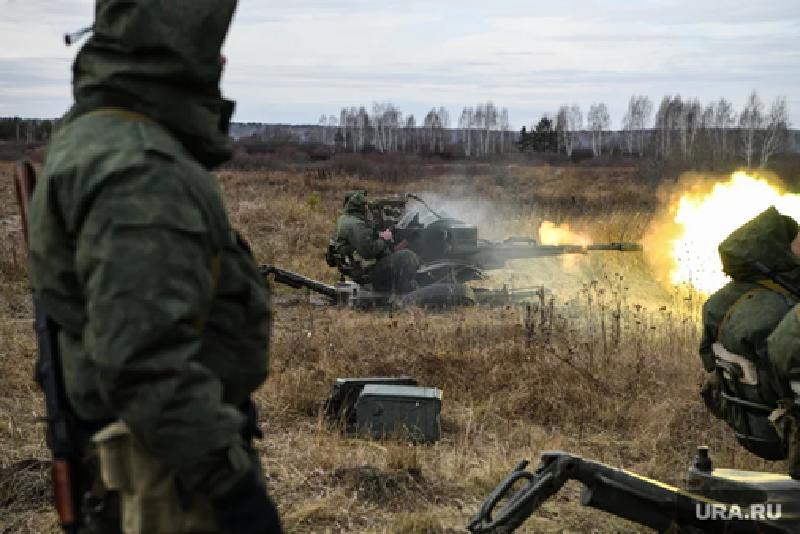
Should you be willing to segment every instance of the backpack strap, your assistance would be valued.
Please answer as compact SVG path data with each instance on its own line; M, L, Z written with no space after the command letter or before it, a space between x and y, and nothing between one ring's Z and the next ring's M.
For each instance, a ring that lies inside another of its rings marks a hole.
M725 314L718 328L716 338L718 340L722 338L723 329L728 319L735 308L742 302L747 298L756 293L762 291L767 290L767 287L759 287L746 292L739 297L728 309Z
M756 283L760 284L765 288L791 298L796 301L798 301L798 296L789 291L771 279L757 280Z
M718 328L716 339L721 340L723 329L729 317L735 308L744 300L755 293L765 290L769 290L789 297L797 301L798 297L772 280L768 279L755 281L763 287L761 287L750 290L741 295L727 310ZM800 315L800 310L797 311Z

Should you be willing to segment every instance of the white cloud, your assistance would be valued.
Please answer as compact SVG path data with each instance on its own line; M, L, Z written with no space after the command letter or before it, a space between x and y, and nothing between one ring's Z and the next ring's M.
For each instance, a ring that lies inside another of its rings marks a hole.
M593 101L605 101L617 126L631 94L648 94L657 104L665 94L677 94L707 102L725 96L740 106L755 88L766 102L784 94L792 104L800 98L800 54L796 43L800 22L800 4L795 0L622 0L563 0L559 2L448 0L323 1L301 0L280 4L242 0L224 51L229 59L223 86L225 93L238 102L236 121L315 122L321 113L338 115L341 106L364 105L370 109L373 101L392 100L407 113L423 114L432 107L447 106L454 121L463 106L489 99L508 108L514 127L534 123L543 112L552 112L562 103L578 102L586 110ZM78 49L63 46L63 34L91 24L94 3L90 0L15 0L0 7L0 98L3 114L12 106L21 115L62 113L70 101L70 63ZM794 125L800 124L800 108L790 107Z

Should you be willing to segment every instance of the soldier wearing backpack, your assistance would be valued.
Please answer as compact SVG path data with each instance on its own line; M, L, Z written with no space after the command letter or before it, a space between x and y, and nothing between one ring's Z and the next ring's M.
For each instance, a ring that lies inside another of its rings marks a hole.
M702 395L709 409L735 432L738 442L749 451L768 461L783 461L791 456L791 445L773 422L788 399L786 380L770 357L769 338L778 325L797 304L800 298L764 274L763 267L790 284L800 287L800 238L797 221L780 213L772 206L735 231L720 244L719 250L724 272L733 280L708 299L703 308L704 332L699 352L705 369L709 374ZM800 476L791 466L792 476Z

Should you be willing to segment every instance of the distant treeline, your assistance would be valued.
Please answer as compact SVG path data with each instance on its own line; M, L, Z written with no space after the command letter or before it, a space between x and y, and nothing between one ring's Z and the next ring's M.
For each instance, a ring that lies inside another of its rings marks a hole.
M754 90L739 111L725 97L704 105L696 98L685 99L678 95L665 95L656 109L649 96L632 95L625 113L614 129L607 107L603 102L593 102L585 116L579 104L565 104L553 113L546 113L531 125L524 125L518 130L509 123L507 108L499 108L491 101L465 107L454 125L446 108L432 108L419 122L413 114L405 115L391 102L374 103L370 113L364 105L341 108L339 115L322 115L316 125L296 126L252 123L236 125L231 134L245 143L268 140L272 143L311 143L328 147L329 152L438 154L470 158L513 152L560 153L573 159L617 153L636 157L675 162L681 167L702 170L712 170L735 165L765 168L777 153L798 153L798 133L790 130L786 97L777 97L768 108Z
M47 140L51 135L53 131L55 121L48 119L26 119L18 117L12 117L4 118L0 117L0 140L26 141L27 142Z
M705 170L739 163L748 167L766 167L776 153L798 151L796 133L790 130L786 97L779 97L767 108L754 90L739 111L725 98L704 105L696 98L683 99L680 95L665 95L656 110L649 96L633 95L617 129L612 129L612 121L606 105L593 101L585 117L579 104L564 104L554 113L546 113L529 127L524 125L518 131L509 123L508 108L500 108L490 101L465 107L454 126L445 107L433 108L419 121L411 114L405 115L391 102L374 103L370 114L365 106L343 107L337 115L322 115L316 125L296 126L252 123L232 125L230 135L246 145L266 140L273 144L312 143L331 153L387 153L434 154L470 158L516 152L561 153L571 158L576 150L591 157L615 153L681 162L684 167ZM0 120L0 139L33 141L49 139L54 127L54 121L14 117Z

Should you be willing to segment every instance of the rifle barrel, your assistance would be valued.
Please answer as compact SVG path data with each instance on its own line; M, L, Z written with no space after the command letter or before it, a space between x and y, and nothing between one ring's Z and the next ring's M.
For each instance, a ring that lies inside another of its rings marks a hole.
M800 299L800 288L799 288L786 280L762 263L757 261L751 261L751 263L762 275L766 276L799 299Z
M54 493L54 502L62 529L66 534L77 534L79 513L77 499L79 492L73 477L80 454L74 446L71 422L72 416L63 383L63 377L55 332L55 325L49 320L35 290L32 295L34 310L34 324L38 353L36 368L37 380L44 391L47 426L48 442L52 457L51 474ZM28 227L29 206L36 184L35 170L28 160L21 160L15 164L13 174L17 199L19 206L26 248L29 248Z
M26 160L20 160L15 163L13 175L17 199L20 211L24 239L27 249L28 245L28 220L29 206L36 183L35 172L31 164Z

